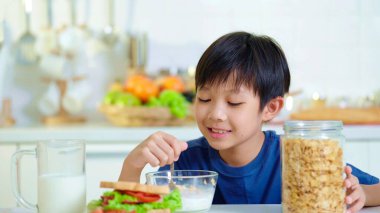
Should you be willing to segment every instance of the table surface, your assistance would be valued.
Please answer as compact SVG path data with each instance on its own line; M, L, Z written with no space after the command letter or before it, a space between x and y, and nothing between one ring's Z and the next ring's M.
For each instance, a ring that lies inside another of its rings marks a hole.
M244 213L258 212L273 213L280 213L281 211L281 205L253 205L249 204L251 205L213 205L210 210L209 213L231 213L235 212ZM0 213L32 213L34 212L21 208L4 209L0 208ZM380 213L380 206L376 207L368 207L361 210L360 213Z

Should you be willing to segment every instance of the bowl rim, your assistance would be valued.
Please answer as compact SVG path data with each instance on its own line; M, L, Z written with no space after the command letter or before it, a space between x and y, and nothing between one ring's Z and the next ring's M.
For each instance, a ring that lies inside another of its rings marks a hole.
M175 178L186 178L184 179L191 178L203 178L214 177L218 177L218 173L214 171L206 170L174 170L174 172L178 171L183 172L206 172L210 174L196 175L187 176L179 175L170 175L172 176L164 175L156 175L159 174L166 174L170 172L170 170L161 170L163 171L158 171L150 172L146 173L146 178L150 177L155 178L170 178L168 177Z

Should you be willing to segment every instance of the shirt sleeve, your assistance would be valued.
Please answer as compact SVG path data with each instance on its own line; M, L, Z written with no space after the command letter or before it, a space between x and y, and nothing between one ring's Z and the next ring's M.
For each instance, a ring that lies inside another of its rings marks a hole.
M379 178L378 178L367 173L359 169L352 165L347 163L347 165L351 167L352 169L352 174L358 178L360 184L371 185L379 183Z

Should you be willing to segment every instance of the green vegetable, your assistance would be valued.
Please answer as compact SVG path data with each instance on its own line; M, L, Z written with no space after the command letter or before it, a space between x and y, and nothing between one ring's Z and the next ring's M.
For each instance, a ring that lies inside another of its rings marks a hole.
M176 189L167 195L160 201L147 203L133 204L123 204L123 200L136 201L138 200L134 197L129 195L121 194L116 191L110 191L104 192L103 196L113 196L114 198L108 201L108 205L102 206L102 199L91 201L87 206L89 211L94 211L97 207L101 207L105 210L122 210L131 211L135 210L138 213L145 213L149 210L156 209L169 209L173 212L178 209L182 208L182 203L179 190Z
M141 101L135 96L132 94L127 92L115 91L111 91L107 93L103 100L104 103L106 104L124 106L139 106L141 105Z
M170 109L171 114L178 118L184 118L189 114L188 109L189 103L186 99L182 94L172 90L165 90L161 92L159 96L159 100L163 106L169 107Z

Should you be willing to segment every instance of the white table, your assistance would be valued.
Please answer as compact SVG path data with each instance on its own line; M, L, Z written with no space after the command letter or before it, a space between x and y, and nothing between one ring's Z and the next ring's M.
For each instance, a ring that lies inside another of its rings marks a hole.
M254 212L265 213L281 213L281 205L213 205L210 210L209 213L250 213ZM365 208L360 211L360 213L380 213L380 206L376 207L373 207Z
M213 205L210 210L209 213L248 213L257 212L264 213L281 213L281 205ZM14 208L12 209L0 209L0 213L32 213L34 212L25 209L19 208ZM376 207L371 207L365 208L360 211L360 213L380 213L380 206Z

